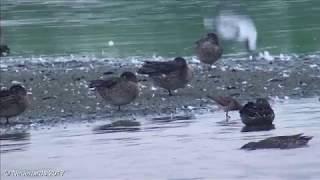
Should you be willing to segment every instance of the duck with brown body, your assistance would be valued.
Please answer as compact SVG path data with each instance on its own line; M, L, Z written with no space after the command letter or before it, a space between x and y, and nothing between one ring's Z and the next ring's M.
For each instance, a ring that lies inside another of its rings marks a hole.
M138 96L139 92L138 85L138 81L136 75L131 72L123 72L120 77L114 77L104 80L95 80L91 81L89 88L94 88L105 101L113 105L118 106L118 110L120 110L120 106L125 105L130 103Z
M157 61L145 61L143 65L138 71L139 74L146 74L153 80L154 84L167 90L169 94L169 96L173 96L171 91L181 88L184 88L191 80L193 76L192 71L189 67L185 59L181 57L177 57L172 61L167 61L163 62Z
M311 141L312 137L313 136L303 136L303 134L295 134L297 135L285 136L278 136L267 138L263 140L256 142L250 142L241 147L241 149L251 150L262 149L270 149L274 148L279 149L289 149L298 148L306 146L310 139Z
M223 51L220 45L219 46L219 41L218 36L214 33L208 33L207 36L195 42L195 52L197 56L202 63L210 65L209 70L211 69L212 64L216 62L217 60L221 58Z
M212 96L208 95L207 97L211 99L217 103L226 113L226 121L227 123L230 117L228 114L229 111L238 111L242 109L242 106L238 101L231 97L227 96Z
M9 118L12 117L16 116L22 113L30 106L30 102L27 96L27 92L25 88L20 85L13 85L7 90L1 90L0 93L0 117L2 117L6 118L6 122L8 125L9 121Z
M274 112L266 98L258 98L255 103L253 102L249 102L246 104L244 106L240 111L240 116L243 123L247 126L251 126L270 125L272 124L275 117L275 116Z

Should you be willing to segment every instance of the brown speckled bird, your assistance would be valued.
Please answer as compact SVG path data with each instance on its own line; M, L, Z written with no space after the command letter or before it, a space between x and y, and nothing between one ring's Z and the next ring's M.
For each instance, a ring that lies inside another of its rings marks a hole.
M12 117L16 116L22 113L29 107L30 103L30 102L27 96L27 92L25 88L20 85L12 85L9 90L1 90L0 93L0 117L2 117L6 118L6 122L8 125L9 121L9 118Z
M139 92L138 85L138 81L136 75L131 72L123 72L120 77L114 77L104 80L92 80L89 87L91 88L95 88L95 89L105 101L113 105L118 106L118 110L120 110L120 105L125 105L130 103L137 97Z
M160 61L146 61L143 65L138 71L139 74L147 74L153 80L154 84L167 90L169 94L169 96L173 96L171 91L181 88L184 88L191 80L193 76L192 70L189 67L185 59L181 57L177 57L172 61L158 62Z
M229 111L239 111L242 107L242 105L236 100L231 97L227 96L218 96L214 97L209 95L207 97L211 99L217 103L226 113L226 119L227 123L230 117L228 114Z
M219 58L221 58L223 51L219 44L218 36L214 33L208 33L207 36L195 42L195 51L197 56L202 63L210 65L209 70L211 69L212 64L216 62Z
M278 136L267 138L263 140L256 142L250 142L241 147L241 149L251 150L262 149L270 149L274 148L281 149L289 149L298 148L306 146L310 139L311 141L312 137L313 136L303 136L303 134L295 134L297 135L285 136Z

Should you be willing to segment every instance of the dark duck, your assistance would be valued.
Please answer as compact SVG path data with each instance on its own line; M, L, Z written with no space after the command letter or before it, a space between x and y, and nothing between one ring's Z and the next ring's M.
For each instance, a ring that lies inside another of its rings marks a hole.
M313 136L303 136L303 134L295 134L297 135L285 136L278 136L267 138L263 140L256 142L250 142L241 147L241 149L251 150L262 149L289 149L298 148L306 146L310 139L311 141L312 137Z
M240 111L240 116L243 123L247 126L257 126L272 125L275 116L274 112L269 103L265 98L259 98L255 101L257 102L249 102L246 104L244 106Z

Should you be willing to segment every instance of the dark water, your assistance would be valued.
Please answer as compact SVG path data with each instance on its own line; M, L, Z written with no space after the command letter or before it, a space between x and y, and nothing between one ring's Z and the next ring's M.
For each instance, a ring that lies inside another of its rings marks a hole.
M288 179L292 180L309 179L314 180L318 179L320 172L320 139L320 104L318 98L278 101L273 104L276 115L275 124L277 129L269 131L244 133L240 132L242 128L238 113L231 113L232 118L230 124L226 125L223 121L225 116L222 111L211 113L200 114L186 118L179 117L173 120L167 120L163 118L152 119L152 117L137 118L141 125L132 129L128 128L116 131L100 131L95 129L109 122L108 119L88 124L79 123L62 125L54 128L32 128L23 132L19 131L14 136L7 131L5 140L1 140L1 179L20 179L5 176L6 170L33 170L50 169L66 171L62 179L247 179ZM303 133L314 137L310 142L308 147L289 150L269 150L245 151L238 149L244 144L250 141L255 141L275 135L288 135L297 133ZM12 130L13 135L18 130Z
M205 0L189 0L185 1L173 0L163 0L151 2L147 0L119 0L115 1L109 0L96 0L88 1L82 0L66 1L62 0L56 1L30 0L1 0L1 12L4 41L11 47L13 55L19 55L30 56L35 55L80 54L94 54L109 57L150 56L155 55L166 56L192 56L192 43L208 31L203 27L203 17L212 17L216 14L219 1ZM258 46L260 50L268 50L271 54L288 53L302 53L320 51L320 26L319 22L320 14L320 0L276 0L256 1L246 0L241 2L243 9L255 22L258 32ZM245 52L243 46L237 43L224 42L225 54ZM108 41L113 41L115 46L109 46ZM234 0L229 3L234 4Z

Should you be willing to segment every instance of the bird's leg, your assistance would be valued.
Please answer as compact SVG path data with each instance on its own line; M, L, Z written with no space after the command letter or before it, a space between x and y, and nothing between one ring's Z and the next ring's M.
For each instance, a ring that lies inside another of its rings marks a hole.
M232 118L228 115L228 111L226 111L226 120L227 124L230 118Z
M119 104L118 109L119 112L121 110L121 106Z
M209 66L207 64L204 65L203 75L204 74L205 79L208 79L209 76L209 73L210 73L210 65ZM205 70L205 69L207 69ZM207 71L206 70L207 70Z
M10 118L6 117L6 124L9 124L9 119Z
M168 90L169 96L173 96L173 95L171 91L172 90Z

